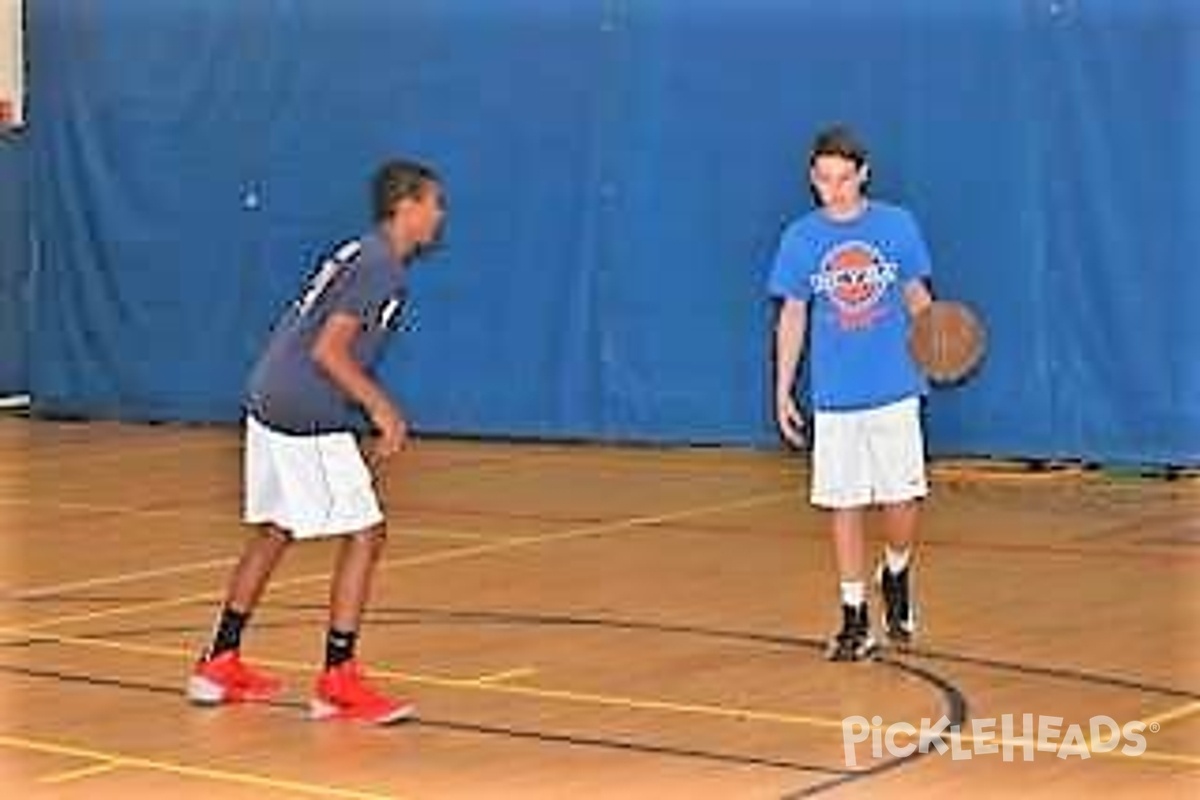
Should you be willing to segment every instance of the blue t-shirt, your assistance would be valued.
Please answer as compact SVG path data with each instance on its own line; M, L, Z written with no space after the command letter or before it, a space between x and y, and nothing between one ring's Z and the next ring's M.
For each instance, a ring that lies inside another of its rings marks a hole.
M769 291L773 297L810 301L811 358L810 383L812 406L817 410L848 410L876 407L925 392L926 384L907 350L908 316L902 288L912 280L928 276L931 270L929 253L914 217L903 208L870 199L862 213L850 220L836 222L819 209L794 221L783 234L769 280Z
M289 434L309 434L363 429L366 421L359 406L333 383L310 355L315 337L333 312L343 312L360 318L362 326L353 346L353 356L365 370L373 366L388 335L399 325L406 300L406 267L403 259L395 257L377 233L341 245L333 254L324 259L299 298L291 304L274 328L267 344L249 379L247 409L265 425Z

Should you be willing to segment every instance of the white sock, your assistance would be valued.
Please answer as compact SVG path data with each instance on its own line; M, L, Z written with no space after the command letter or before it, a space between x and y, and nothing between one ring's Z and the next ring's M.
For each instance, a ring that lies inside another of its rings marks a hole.
M842 604L857 607L862 605L865 600L865 589L863 581L857 580L841 581L840 585L840 589Z
M900 573L908 566L910 558L911 547L906 546L901 549L897 549L890 545L885 548L885 555L888 571L894 575Z

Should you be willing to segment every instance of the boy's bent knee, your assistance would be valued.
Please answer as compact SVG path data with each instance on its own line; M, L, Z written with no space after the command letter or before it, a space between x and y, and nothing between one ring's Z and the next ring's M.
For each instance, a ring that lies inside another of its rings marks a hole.
M386 523L381 522L368 528L353 534L351 538L364 543L369 543L378 546L382 546L387 538L387 528Z

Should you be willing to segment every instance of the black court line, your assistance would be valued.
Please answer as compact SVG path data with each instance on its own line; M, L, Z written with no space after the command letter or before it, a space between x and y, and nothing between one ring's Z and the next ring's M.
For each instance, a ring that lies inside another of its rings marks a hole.
M681 634L775 645L784 648L804 647L823 651L826 640L787 635L600 616L562 615L521 612L488 611L384 606L370 610L370 625L440 623L538 625L592 627L671 634ZM1141 691L1171 697L1200 700L1200 692L1150 683L1126 676L1112 675L1068 667L1029 664L931 649L908 648L895 653L905 659L896 663L906 669L917 669L907 661L914 658L961 663L1028 675L1036 675L1082 683ZM296 610L325 610L325 605L297 603L276 605L275 607ZM407 616L412 619L396 619Z
M584 736L479 724L459 721L418 718L414 723L428 727L583 747L591 747L635 753L693 759L742 766L761 767L819 774L832 777L789 794L785 798L807 797L902 766L926 754L918 751L907 756L888 759L862 769L846 769L757 756L677 747L621 739ZM564 615L524 614L490 611L472 611L383 607L371 610L371 624L373 628L397 624L445 623L596 627L677 635L686 635L770 645L783 648L803 648L820 651L826 646L822 640L674 624ZM960 690L944 678L926 670L890 658L870 662L909 674L941 691L946 715L953 727L961 726L967 715L967 703ZM179 693L177 688L127 682L108 678L52 672L40 674L28 669L0 665L0 671L17 671L27 675L112 687ZM117 639L181 631L180 626L127 629L90 634L92 638ZM278 604L274 606L290 610L325 610L323 604ZM28 645L54 643L53 637L26 640ZM312 622L273 623L271 627L285 627ZM294 707L296 703L276 702L280 707ZM208 628L191 627L193 633Z
M27 637L23 638L16 638L4 641L0 641L0 648L28 648L38 645L55 644L58 640L48 637Z
M824 641L800 637L685 625L591 616L538 614L485 611L382 607L372 611L372 624L427 624L431 621L474 624L548 625L613 628L628 631L645 631L670 634L683 634L775 645L782 647L803 647L820 650L825 647ZM950 722L947 732L960 731L968 716L967 702L960 689L941 676L908 662L912 658L960 663L1026 675L1034 675L1086 684L1126 689L1178 698L1200 700L1200 694L1187 690L1153 684L1121 676L1108 675L1072 668L1043 666L964 655L941 651L914 648L898 653L904 660L886 658L879 662L908 673L940 689L947 709L945 715ZM918 750L907 756L886 760L860 770L848 770L833 778L807 786L783 796L782 800L802 800L903 766L931 753L931 748L924 751ZM319 609L324 607L314 604L303 604L289 608ZM408 616L412 619L396 619L395 616Z
M480 624L547 625L612 628L622 630L685 634L775 645L783 648L796 647L823 649L824 641L794 636L604 617L420 608L413 607L393 608L384 607L371 609L369 625L417 625L435 621L442 623ZM1064 680L1088 684L1133 690L1175 698L1200 700L1200 691L1154 684L1131 677L1108 674L1070 667L1036 665L934 649L910 648L901 653L905 657L966 664L995 670ZM130 627L88 635L98 639L175 634L207 633L210 628L193 625ZM0 641L0 647L26 647L39 644L53 644L56 640L53 634ZM303 624L312 624L312 620L254 620L254 629L284 629ZM327 611L326 605L302 603L264 603L262 607L319 612ZM389 614L411 619L385 618ZM148 602L158 598L144 598Z
M824 649L824 640L787 635L600 616L562 615L520 612L381 606L369 610L369 625L415 625L432 622L438 623L535 625L589 627L689 635L775 645L783 648L800 647ZM901 654L906 657L967 664L995 670L1053 678L1095 685L1128 689L1177 698L1200 700L1200 691L1151 683L1127 676L1113 675L1069 667L1030 664L935 649L909 648ZM208 627L179 625L121 629L90 634L94 638L114 638L176 633L208 632ZM264 603L259 607L283 610L325 612L328 606L317 603ZM255 620L254 628L284 628L298 624L312 624L310 621ZM0 647L54 642L53 634L43 638L35 636L12 642L0 642ZM143 598L146 603L161 598Z
M910 656L932 660L959 663L1028 675L1033 675L1096 685L1128 689L1182 699L1200 700L1200 692L1147 683L1133 678L1097 673L1070 667L1045 666L1019 663L983 657L960 654L944 651L915 648L909 651Z
M507 727L500 727L444 720L434 720L422 717L417 720L420 725L467 732L500 735L517 738L531 739L548 743L593 747L626 751L640 754L661 755L710 761L740 766L764 767L783 770L819 773L840 776L844 775L849 771L820 765L805 764L793 761L748 755L733 754L636 742L627 740L519 730Z
M583 736L504 726L485 725L466 721L418 716L394 726L398 728L421 727L573 746L620 751L646 755L667 756L742 766L762 767L795 772L810 772L841 777L855 771L839 769L787 760L698 749L675 747L615 738ZM186 702L181 687L56 670L30 668L8 664L0 664L0 673L100 688L142 692L179 698L180 702ZM304 712L307 708L306 702L291 700L274 700L253 705ZM218 709L199 706L197 710L214 712Z
M438 609L382 607L371 611L372 624L418 624L432 620L471 623L487 622L495 624L579 626L690 635L776 645L784 648L801 647L823 650L826 644L825 640L788 635L755 632L671 623L651 622L610 617ZM1035 665L929 649L909 648L896 653L906 658L896 663L905 669L916 669L907 659L919 658L969 664L997 670L1062 679L1082 683L1130 689L1172 697L1200 700L1200 693L1190 690L1154 684L1132 678L1065 667ZM388 614L415 615L413 620L376 619L376 614ZM320 609L324 606L299 604L286 607Z
M821 781L801 788L783 795L779 800L798 800L815 796L910 764L917 759L930 755L936 749L931 746L924 750L919 748L910 755L887 760L862 770L848 771L837 777ZM949 707L945 715L950 723L947 727L947 732L958 732L966 720L968 711L965 699L956 686L930 671L884 658L883 662L901 667L908 672L922 678L940 688ZM948 737L939 735L939 739L944 740Z
M764 644L784 648L823 649L822 640L785 635L609 617L409 607L382 607L371 610L371 626L438 624L588 627L694 636ZM1037 665L933 649L913 648L878 663L903 671L941 690L951 731L966 721L968 708L962 692L945 678L910 662L914 660L942 661L1019 674L1136 691L1186 700L1200 700L1200 691L1155 684L1132 677L1100 673L1071 667ZM547 741L714 760L723 762L827 773L835 776L784 796L786 800L798 800L888 771L927 753L918 751L909 756L886 761L858 770L846 770L747 756L692 751L650 744L567 736L537 731L511 731L449 720L427 721L422 724ZM162 627L148 627L140 630L124 629L95 635L100 638L152 635L169 631ZM274 604L277 609L325 611L324 604ZM260 626L282 627L312 623L269 621ZM52 638L28 640L27 644L54 642ZM174 625L169 632L179 632L184 629ZM195 626L192 631L207 630Z

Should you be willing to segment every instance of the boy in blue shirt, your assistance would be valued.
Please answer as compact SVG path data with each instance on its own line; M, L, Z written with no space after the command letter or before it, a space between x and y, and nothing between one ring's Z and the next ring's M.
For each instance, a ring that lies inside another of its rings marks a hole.
M914 613L909 591L911 551L917 528L920 499L927 494L920 409L925 382L905 347L910 319L933 301L927 283L931 268L927 247L912 215L900 207L867 198L864 190L870 174L866 151L846 127L833 127L817 134L810 153L808 175L820 207L792 223L783 233L769 281L770 295L781 300L776 331L775 418L784 437L796 447L804 442L804 421L794 398L794 382L809 327L811 331L810 390L814 416L811 503L830 512L840 583L842 628L830 642L828 656L833 660L860 660L874 653L864 578L864 520L867 508L880 508L888 544L879 574L885 606L884 627L892 641L907 644L914 632Z
M345 718L386 725L412 715L413 704L380 694L367 683L354 655L359 625L386 534L384 518L356 434L368 422L378 435L371 457L383 460L400 450L408 432L399 408L370 372L382 347L401 319L409 263L438 237L444 213L440 183L431 168L408 161L390 161L378 169L372 183L374 228L360 238L342 245L326 259L276 325L249 381L245 426L244 521L259 526L232 573L212 642L196 665L186 687L188 698L199 705L268 700L281 690L280 681L241 662L241 634L282 555L293 541L337 536L341 544L332 576L324 669L317 680L309 709L314 719Z

